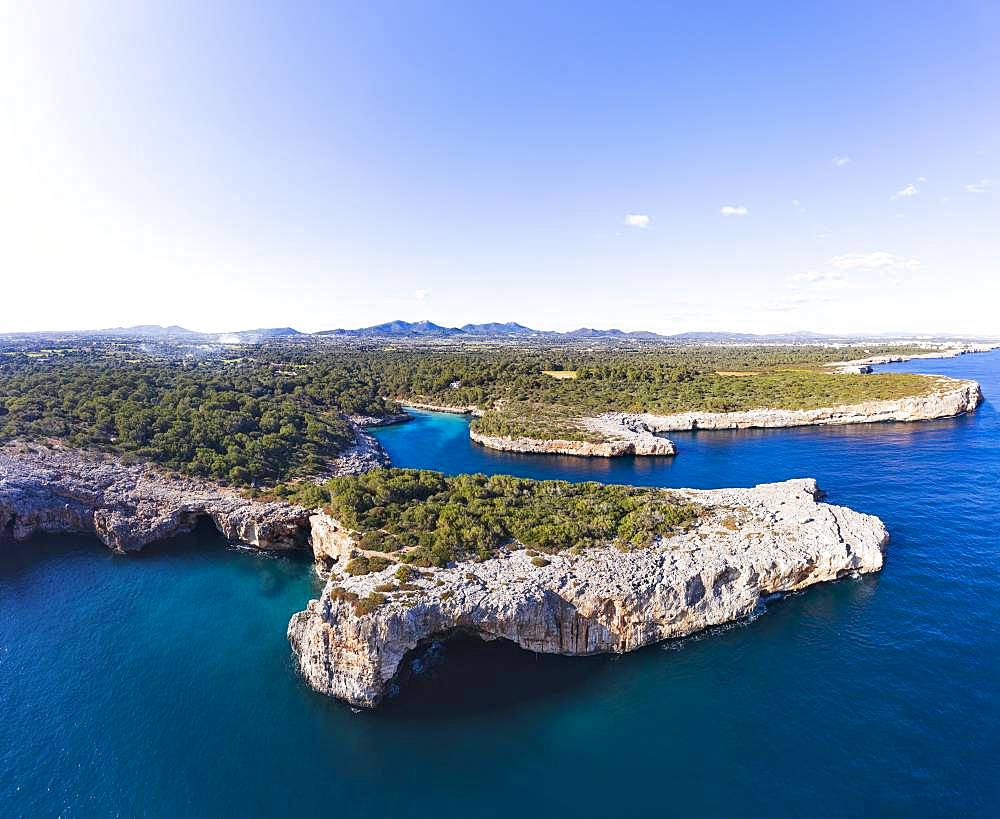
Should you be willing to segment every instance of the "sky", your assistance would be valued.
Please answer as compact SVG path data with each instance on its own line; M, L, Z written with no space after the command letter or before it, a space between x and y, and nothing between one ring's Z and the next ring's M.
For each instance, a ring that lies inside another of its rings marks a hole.
M426 318L444 324L514 320L540 329L609 328L682 331L940 332L1000 336L1000 2L675 3L501 2L245 3L0 1L0 332L172 323L209 332L277 326L311 331Z

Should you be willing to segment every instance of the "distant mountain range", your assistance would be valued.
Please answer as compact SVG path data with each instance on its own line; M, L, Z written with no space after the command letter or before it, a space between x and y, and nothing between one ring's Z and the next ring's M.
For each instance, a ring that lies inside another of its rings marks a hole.
M457 340L498 339L599 340L732 344L794 344L824 342L855 342L865 339L911 339L958 340L957 337L908 334L850 335L828 335L806 331L778 334L757 334L722 332L690 332L668 335L645 331L628 332L613 328L605 330L585 327L566 332L536 330L515 322L494 322L448 327L427 320L415 322L398 320L372 326L354 329L337 329L312 333L303 333L291 327L261 328L223 333L201 333L178 326L141 325L71 333L28 333L15 335L68 336L139 339L207 344L254 344L273 340L344 339L452 339Z

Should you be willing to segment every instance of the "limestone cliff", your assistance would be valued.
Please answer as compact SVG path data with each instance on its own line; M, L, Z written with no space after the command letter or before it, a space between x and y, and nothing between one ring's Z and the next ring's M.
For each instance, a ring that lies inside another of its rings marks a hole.
M621 426L615 430L616 436L600 442L577 441L558 439L541 439L526 437L510 437L485 435L470 429L470 437L474 442L491 449L502 451L524 453L558 454L591 457L613 457L631 455L676 455L676 447L670 440L658 437L648 431L640 432L634 424L630 431Z
M650 643L687 634L751 614L765 596L880 568L888 535L880 519L816 501L818 492L813 480L796 480L749 489L675 490L674 494L705 507L698 524L651 547L624 552L610 546L535 558L517 544L497 558L424 572L370 610L357 605L380 587L393 584L393 570L343 580L334 572L321 597L291 619L287 635L306 681L317 690L361 707L379 703L405 655L428 641L456 633L508 639L531 651L575 655L629 651Z
M113 551L124 552L137 550L148 544L191 531L202 518L208 518L228 540L264 549L307 548L309 537L309 512L283 503L253 501L232 490L201 481L169 475L151 465L126 463L115 457L52 446L18 443L0 447L0 535L23 541L36 533L93 533Z
M976 410L983 398L979 384L975 381L940 378L936 389L925 395L886 400L876 400L855 404L805 410L761 409L733 412L711 412L695 411L668 415L620 413L606 413L589 420L593 429L613 431L623 425L642 425L655 432L701 429L777 428L810 425L833 425L886 422L909 422L952 417Z

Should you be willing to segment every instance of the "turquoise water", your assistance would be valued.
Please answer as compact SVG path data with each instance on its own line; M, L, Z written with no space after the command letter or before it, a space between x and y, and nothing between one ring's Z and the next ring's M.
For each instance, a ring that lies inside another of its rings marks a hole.
M90 538L52 538L0 548L0 816L212 815L475 816L536 815L544 811L581 816L774 814L939 816L948 812L991 817L1000 805L1000 505L1000 416L991 402L967 418L921 424L754 432L677 434L678 458L614 462L493 454L469 443L463 418L431 414L377 433L398 465L697 487L740 485L804 475L816 476L832 500L881 515L894 535L885 569L879 576L831 584L782 600L756 620L621 657L565 658L532 655L505 644L446 644L379 712L360 713L308 690L296 676L284 634L287 618L317 591L308 562L228 548L204 531L128 558L113 556ZM989 398L1000 394L1000 353L921 363L909 369L978 378Z

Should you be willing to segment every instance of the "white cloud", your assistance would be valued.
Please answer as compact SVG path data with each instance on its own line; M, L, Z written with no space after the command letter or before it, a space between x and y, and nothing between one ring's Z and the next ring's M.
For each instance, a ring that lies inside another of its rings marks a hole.
M991 186L991 180L985 178L975 183L964 185L964 191L971 193L985 193L987 189Z
M824 294L807 294L787 298L777 299L763 305L761 309L766 312L785 312L798 311L810 306L832 302L832 297Z
M852 159L848 156L837 156L832 159L833 165L837 167L843 167L851 163Z
M425 301L428 296L430 291L423 288L414 290L414 297L419 301Z
M748 209L744 206L725 205L720 208L720 214L727 216L744 216L749 213Z
M914 184L910 183L895 193L891 198L896 199L918 195L920 191Z
M624 220L624 224L634 227L646 229L650 223L650 216L643 214L627 214Z
M793 207L801 213L806 213L806 208L802 205L801 201L797 199L793 199L791 203Z
M887 272L915 269L920 266L919 260L912 258L904 258L890 252L881 251L862 253L856 252L839 255L829 260L828 264L838 270L882 271Z
M841 270L835 270L831 271L806 271L794 274L787 279L790 286L795 287L812 284L831 284L843 281L845 273Z

